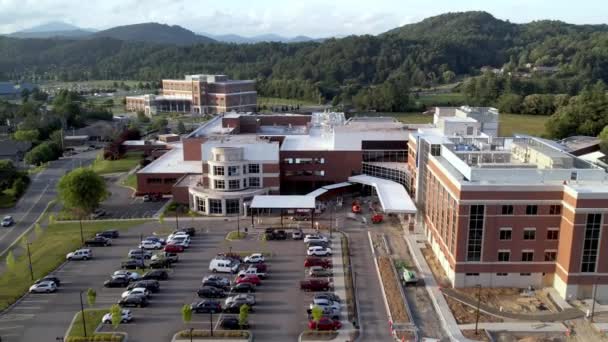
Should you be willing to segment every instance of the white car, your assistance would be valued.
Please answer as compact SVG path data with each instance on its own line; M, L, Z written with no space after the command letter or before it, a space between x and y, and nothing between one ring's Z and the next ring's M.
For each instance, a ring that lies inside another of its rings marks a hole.
M135 272L128 271L124 270L118 270L113 273L112 277L126 277L131 280L133 281L137 280L141 277L139 273Z
M315 242L321 241L322 242L328 242L328 238L322 235L313 234L309 234L304 237L304 243Z
M139 248L144 249L160 249L162 246L163 245L159 242L157 241L145 240L140 243Z
M121 323L129 323L133 318L130 310L126 309L122 309L121 312ZM111 313L108 313L104 315L102 319L102 323L107 324L111 324L112 322L112 317Z
M48 293L55 292L57 289L55 282L51 281L43 281L41 282L33 285L29 288L29 292L32 293Z
M320 246L313 246L308 248L307 253L308 256L328 256L332 255L332 251L331 248L327 248Z
M1 222L2 227L8 227L15 223L12 217L13 216L5 216L2 220L2 224Z
M144 288L137 287L130 290L124 291L121 296L121 298L125 298L131 295L134 295L146 297L146 298L150 296L150 292L145 288Z
M310 305L311 310L313 306L317 306L324 307L331 307L336 310L340 310L342 305L338 302L333 301L325 298L314 298L312 303Z
M181 231L169 235L167 239L167 241L172 240L175 238L180 237L185 237L189 238L189 235L185 232L181 232Z
M77 251L71 252L66 255L66 259L69 260L87 260L92 258L92 253L91 249L78 249Z
M191 238L178 236L179 237L175 237L167 242L169 243L167 244L180 245L184 247L184 248L188 248L190 245L190 239Z
M250 268L244 269L238 272L237 276L240 277L244 275L255 275L262 279L265 278L266 278L266 273L262 272L259 272L257 268L253 267L248 267Z
M260 253L254 253L250 255L245 257L243 261L246 263L261 263L265 261L265 260L264 256Z

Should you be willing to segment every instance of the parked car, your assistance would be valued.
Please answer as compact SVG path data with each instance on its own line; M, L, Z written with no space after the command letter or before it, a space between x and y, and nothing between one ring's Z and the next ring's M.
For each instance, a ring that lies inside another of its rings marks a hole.
M218 288L228 288L230 285L230 281L228 278L222 277L215 275L211 275L204 277L202 281L203 285L204 286L212 286Z
M102 236L97 236L90 239L85 240L85 246L111 246L112 244L112 240L104 237Z
M326 317L335 320L339 320L341 315L340 309L336 309L331 307L321 307L323 311L322 312L323 317ZM309 308L306 310L309 318L310 320L312 316L312 310L313 309Z
M328 259L319 258L315 257L307 257L304 263L304 267L307 267L320 266L324 268L331 268L332 264L330 260Z
M3 228L4 227L9 227L15 223L13 217L11 216L5 216L2 220L1 224Z
M260 253L254 253L250 255L245 257L244 260L245 263L260 263L265 261L265 260L264 256Z
M172 263L178 262L179 261L179 257L178 254L174 253L165 252L163 251L152 256L151 260L153 261L158 260L167 260L171 262Z
M260 272L257 268L253 267L248 267L250 268L244 269L238 272L237 276L248 275L255 275L261 279L267 278L266 277L266 273L262 272Z
M239 263L239 264L243 262L243 258L237 253L219 253L215 256L219 258L229 259Z
M130 271L122 270L118 270L113 273L113 276L124 276L133 281L139 280L141 276L140 275L139 273Z
M133 318L132 315L131 311L127 309L122 309L121 312L121 323L127 323L131 322ZM102 318L102 323L105 324L111 324L112 322L112 314L110 313L106 313Z
M171 267L171 262L167 259L158 259L150 262L149 267L153 269L160 269L167 268Z
M309 291L328 291L331 287L331 285L329 281L324 279L310 278L312 279L307 279L300 282L300 287L302 290Z
M189 239L189 235L186 232L182 231L175 231L167 237L167 241L169 241L175 238L182 237L186 238L187 236Z
M233 295L229 297L225 300L225 305L229 305L233 303L241 303L246 304L250 306L254 306L256 304L256 300L255 295L251 294L236 294L238 295Z
M331 244L329 242L321 241L312 241L306 244L308 248L315 246L324 247L324 248L329 247L330 247Z
M106 215L106 211L104 209L98 208L96 209L95 209L93 213L92 212L90 216L93 220L94 219L100 218Z
M162 245L164 246L166 243L165 239L160 238L156 236L150 236L146 237L142 240L155 241L153 242L158 242Z
M57 285L52 281L41 281L40 283L34 284L29 288L29 292L32 293L51 293L56 291L57 289Z
M310 221L311 217L310 213L308 213L296 212L292 218L292 220L297 221Z
M341 309L341 305L339 302L335 302L331 300L323 298L317 298L312 300L314 301L310 304L310 308L311 310L314 306L318 306L323 308L328 307L330 307L336 310L340 310Z
M192 311L196 313L220 313L222 312L222 308L220 302L218 301L206 299L207 300L200 301L192 304L191 307Z
M143 249L148 249L146 250L153 249L160 249L162 248L162 244L161 243L157 241L148 240L144 240L142 241L141 241L138 248Z
M209 265L209 270L215 273L217 272L224 273L236 273L239 268L239 263L227 258L221 257L217 257L212 259Z
M127 309L122 309L121 312L121 323L127 323L131 322L133 318L132 315L131 311ZM112 314L110 313L106 313L102 318L102 323L105 324L111 324L112 322Z
M202 298L222 298L226 297L226 292L221 288L216 287L212 286L203 286L197 290L197 295Z
M193 227L188 227L184 228L181 228L175 232L184 232L190 236L192 236L191 237L196 235L196 229Z
M77 251L71 252L66 255L66 260L87 260L92 258L92 251L89 249L78 249Z
M320 257L327 256L331 256L332 252L331 248L327 247L315 246L313 246L308 248L307 253L308 256L322 256Z
M249 264L248 268L250 269L252 268L257 270L258 272L267 273L267 269L268 269L267 265L264 263L258 263L254 264Z
M302 240L304 236L302 230L298 229L296 229L292 231L292 239L295 240Z
M304 237L304 243L308 243L314 241L322 241L327 242L329 241L325 236L317 234L309 234Z
M312 266L314 267L310 267L308 273L310 277L331 277L333 276L333 272L332 270L328 268L324 268L320 266Z
M108 288L119 287L126 287L129 283L130 281L128 277L124 276L114 276L116 277L112 277L104 282L104 287L110 287Z
M124 269L130 269L145 268L145 263L143 259L131 259L121 263L121 268Z
M152 252L147 250L137 249L131 249L128 253L128 257L132 259L142 259L142 257L145 259L150 259L152 256Z
M148 298L150 295L150 291L145 288L135 288L125 291L121 294L121 298L125 298L129 296L142 296Z
M101 236L103 237L112 239L120 237L119 236L119 231L117 230L107 230L96 234L96 236Z
M184 247L179 245L168 244L164 247L164 251L166 252L175 253L180 253L184 252Z
M287 233L284 231L286 230L275 230L274 233L274 239L277 240L286 240L287 238Z
M188 248L190 245L190 238L181 236L177 237L175 237L167 242L170 244L177 245L179 245L185 247L183 248Z
M54 282L57 287L59 287L61 284L60 280L58 277L50 275L49 275L37 280L34 284L37 284L41 282L50 281Z
M136 288L144 288L151 292L151 293L155 293L159 291L160 289L160 285L158 281L154 280L140 280L130 284L127 288L129 290Z
M245 283L240 283L236 284L230 288L230 292L235 293L250 293L255 292L255 285L252 284L247 282L243 282Z
M121 307L145 307L149 305L147 298L143 296L136 295L132 295L121 299L118 303Z
M341 328L341 324L340 320L335 320L328 317L321 317L318 321L310 320L308 324L309 329L314 330L322 331L333 330L337 330Z
M327 293L316 293L313 298L313 300L320 299L325 299L330 300L334 302L341 303L342 301L340 297L334 293L330 292L325 292Z
M141 279L146 280L166 280L169 278L168 273L167 271L161 270L153 270L146 272L141 278Z
M228 305L227 305L223 308L223 312L228 313L239 313L242 305L248 305L247 303L239 302L234 302ZM253 312L253 308L251 307L249 308L250 312Z
M256 275L246 274L242 274L244 275L238 275L236 278L235 282L236 284L245 283L250 283L257 286L261 285L261 283L260 278Z
M245 325L240 324L240 320L236 317L232 316L224 316L220 321L220 328L226 330L233 330L246 329L250 328L248 323L244 324Z

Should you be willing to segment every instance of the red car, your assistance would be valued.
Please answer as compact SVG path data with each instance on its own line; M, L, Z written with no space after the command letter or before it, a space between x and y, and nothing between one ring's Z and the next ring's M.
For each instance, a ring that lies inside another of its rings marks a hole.
M264 263L259 263L257 264L253 264L248 267L257 269L258 272L262 273L266 273L267 271L267 265Z
M260 279L257 275L251 274L242 274L238 276L237 275L236 280L235 279L236 284L245 283L250 283L256 286L260 285L261 283Z
M301 281L300 283L300 287L302 290L309 291L329 291L331 287L331 285L329 281L324 279L312 278L314 279L309 279Z
M166 252L173 253L180 253L184 252L184 247L180 245L167 244L164 248L165 253Z
M316 257L308 257L305 259L304 266L306 268L314 266L320 266L324 268L331 268L332 264L330 260Z
M328 317L321 317L317 323L313 320L309 321L308 325L309 329L316 330L324 331L331 330L337 330L341 328L341 322L338 320L334 320Z

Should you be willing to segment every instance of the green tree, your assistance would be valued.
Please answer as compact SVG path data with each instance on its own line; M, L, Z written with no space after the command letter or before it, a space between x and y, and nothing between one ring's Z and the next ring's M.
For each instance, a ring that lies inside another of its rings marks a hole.
M192 321L192 314L193 312L191 306L187 304L184 304L181 309L182 318L184 323L187 324Z
M455 79L456 75L453 71L449 70L442 72L442 76L445 83L449 83L453 81Z
M11 250L7 253L6 260L5 258L7 268L10 272L14 272L16 269L16 262L13 251Z
M598 137L600 140L600 149L603 154L608 155L608 126L605 126L601 132L598 136Z
M164 213L161 213L158 218L158 220L160 224L164 224L164 220L165 216Z
M78 210L81 215L89 214L98 207L100 202L107 196L106 185L102 177L97 174L90 168L77 168L62 177L58 184L58 190L59 196L66 207Z
M87 291L87 302L90 307L92 307L95 305L96 299L97 294L95 290L91 288L90 287Z
M33 129L29 130L17 130L13 135L13 139L19 141L34 142L38 140L40 135L38 130L36 129Z
M247 325L248 324L248 320L250 309L250 308L246 303L245 305L241 305L239 312L239 323L242 327Z
M312 318L313 321L318 322L323 316L323 309L319 306L315 305L311 310L311 314Z
M155 118L150 127L151 129L156 130L164 130L168 124L168 120L164 118L160 117L156 118Z
M122 319L122 311L121 307L117 304L113 304L110 309L112 325L114 329L116 329L120 326Z
M501 113L521 113L522 96L510 93L505 94L501 95L497 101L497 107Z
M142 124L147 123L151 122L150 121L149 117L145 115L146 114L142 111L138 111L137 114L137 121Z
M0 191L3 191L8 188L12 186L14 180L18 174L17 170L11 160L0 160Z
M33 165L39 165L48 161L55 160L59 158L61 154L61 148L52 142L44 142L34 148L25 154L24 159L28 164Z
M185 134L186 132L186 128L183 122L180 120L177 125L176 130L177 134Z
M36 221L34 230L36 238L39 238L43 233L42 227L41 226L39 222L37 222Z

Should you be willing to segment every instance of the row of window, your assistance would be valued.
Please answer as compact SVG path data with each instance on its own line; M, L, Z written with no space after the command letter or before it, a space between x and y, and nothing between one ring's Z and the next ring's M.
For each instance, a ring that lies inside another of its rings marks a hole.
M283 161L284 164L325 164L325 159L323 158L284 158Z
M240 204L239 199L226 199L226 214L240 214ZM222 199L208 199L209 207L209 214L222 214ZM206 212L206 202L203 198L198 201L198 210L201 212Z
M512 205L502 205L501 212L502 215L514 215L514 206ZM538 205L527 205L526 208L525 214L528 215L537 215L538 213ZM561 215L561 205L550 205L549 210L549 215Z
M174 184L177 180L177 178L147 178L146 183L149 184Z
M512 260L510 260L511 252L508 250L498 250L497 260L500 262L508 262ZM556 260L557 255L557 251L553 250L544 250L544 261L548 262L552 262ZM520 260L523 262L530 262L534 261L534 251L522 251Z
M239 176L240 174L241 166L230 166L226 167L222 166L213 166L213 176L222 176L226 175L226 168L227 170L227 176ZM260 173L260 164L249 164L247 165L242 165L242 174L256 174Z
M499 240L507 241L512 239L512 228L499 228ZM524 228L523 233L523 240L536 240L536 228ZM548 228L546 236L546 240L559 240L559 228Z
M481 274L479 273L467 273L464 275L469 276L478 276ZM510 274L508 273L496 273L496 276L507 276ZM519 273L520 276L531 276L531 273Z
M307 170L299 170L297 171L286 171L282 174L286 177L295 176L325 176L325 171L323 170L313 170L315 171Z
M232 180L228 180L228 188L226 188L226 180L214 180L214 189L220 189L237 190L243 188L247 188L248 186L251 188L256 188L260 187L260 177L251 177L242 179L242 188L241 185L241 179Z

